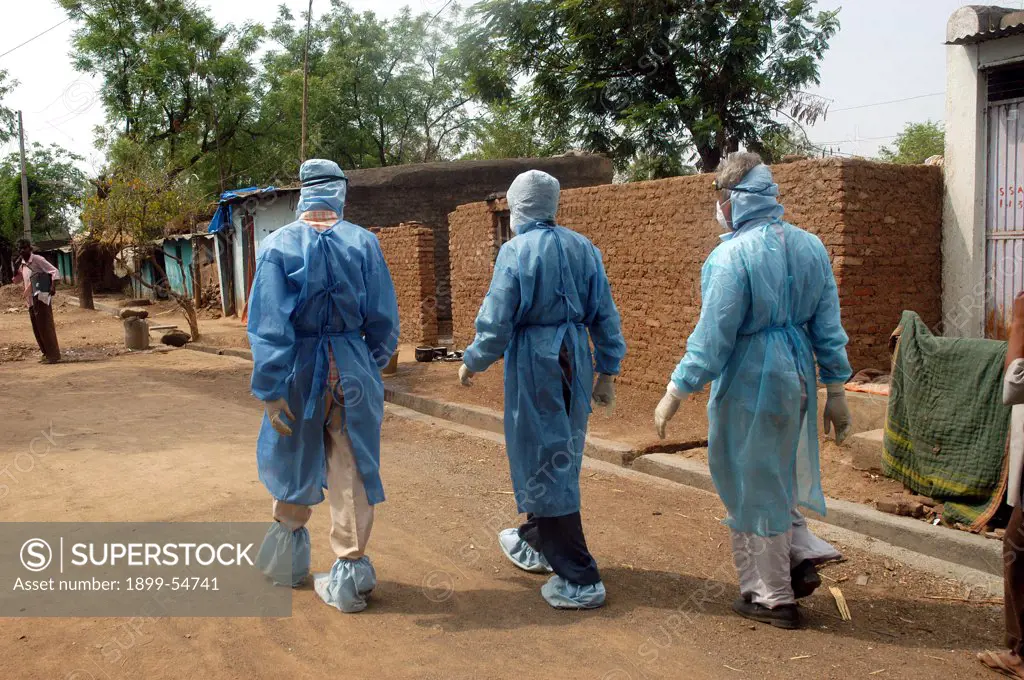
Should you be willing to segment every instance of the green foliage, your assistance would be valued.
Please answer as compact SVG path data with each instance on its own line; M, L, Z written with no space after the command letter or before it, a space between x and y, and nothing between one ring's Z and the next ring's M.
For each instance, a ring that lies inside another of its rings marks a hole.
M885 162L901 164L922 164L930 157L944 154L944 131L940 124L930 121L923 123L909 123L897 137L894 144L895 148L882 147L879 151L879 158Z
M16 87L17 81L11 80L7 71L0 68L0 143L5 143L17 135L17 115L15 111L3 106L2 102L7 95Z
M141 146L130 147L126 145L120 149L121 163L96 181L97 191L86 199L81 220L91 239L116 251L131 247L144 258L153 250L153 241L168 234L192 231L199 220L208 215L210 204L204 198L201 188L193 176L171 171L154 158Z
M766 133L758 144L752 144L750 149L760 153L765 162L769 164L779 163L787 156L791 155L813 157L820 155L822 150L810 141L802 127L795 125L781 126Z
M46 147L36 143L26 151L26 168L33 239L38 240L66 237L73 230L88 185L85 175L77 166L82 158L56 145ZM23 220L20 159L19 154L11 154L0 161L0 242L12 244L23 235Z
M818 65L838 27L837 12L815 12L815 0L539 0L484 0L475 6L476 28L465 39L461 50L470 67L472 92L486 101L515 101L537 119L551 120L557 128L570 130L572 144L610 155L622 170L640 156L682 158L695 150L702 170L713 170L725 153L758 143L767 133L778 129L778 116L810 124L824 113L825 103L801 90L819 81Z
M477 120L473 129L473 151L462 157L466 159L488 160L510 158L522 158L541 157L560 154L569 150L569 145L563 133L556 130L545 129L544 121L530 118L523 109L508 103L494 102Z
M646 154L639 154L630 164L627 170L622 174L621 179L626 182L638 182L680 176L696 174L698 170L692 165L685 164L681 158L677 157L658 156Z
M78 21L73 56L77 69L100 76L109 125L102 136L115 167L120 164L119 139L146 146L171 174L195 174L209 196L239 186L290 182L298 175L306 17L296 19L284 6L270 29L253 24L218 26L207 11L187 0L59 0L69 16ZM307 157L331 157L350 169L456 158L467 144L472 130L465 63L455 51L459 14L454 10L441 17L412 14L408 9L389 20L378 19L372 12L356 13L340 0L312 25L309 54L309 137ZM269 47L259 61L257 53Z
M307 156L333 158L349 169L454 159L467 143L471 132L470 95L464 90L465 67L455 50L458 14L435 18L429 14L414 15L407 9L392 19L379 19L371 12L357 14L340 1L313 25L309 59L309 138ZM269 34L279 45L263 59L264 96L259 127L269 131L259 142L265 175L296 174L300 134L303 50L305 43L305 21L297 21L284 9Z
M168 166L170 173L193 172L210 185L222 183L237 151L236 142L249 128L257 110L256 70L251 62L265 31L256 25L218 27L207 11L186 0L58 0L71 18L80 22L74 36L72 57L77 70L102 77L101 97L107 113L108 127L105 136L110 143L121 137L146 146Z

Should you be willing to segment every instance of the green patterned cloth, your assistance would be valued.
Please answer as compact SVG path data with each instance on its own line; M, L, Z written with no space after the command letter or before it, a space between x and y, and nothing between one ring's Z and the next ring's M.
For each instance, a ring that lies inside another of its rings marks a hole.
M1002 404L1002 383L1007 343L988 340L935 337L916 313L905 311L895 335L898 339L893 369L884 441L883 472L919 494L944 502L944 520L967 525L974 531L980 531L1002 505L1006 487L1006 458L1011 409Z

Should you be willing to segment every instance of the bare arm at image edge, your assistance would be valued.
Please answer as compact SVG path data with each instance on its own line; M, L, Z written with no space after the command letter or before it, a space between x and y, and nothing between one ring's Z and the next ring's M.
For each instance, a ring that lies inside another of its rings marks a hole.
M1004 376L1003 393L1003 402L1007 405L1017 405L1024 404L1024 293L1017 295L1014 301L1014 307L1006 360L1006 371Z

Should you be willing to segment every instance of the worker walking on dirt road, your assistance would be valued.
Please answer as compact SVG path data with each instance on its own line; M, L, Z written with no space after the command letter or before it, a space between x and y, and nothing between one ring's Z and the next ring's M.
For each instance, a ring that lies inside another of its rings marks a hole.
M508 529L499 534L500 548L517 567L534 573L555 573L540 591L547 602L555 608L584 609L600 607L605 601L605 589L582 532L579 477L591 404L611 407L614 401L614 380L626 351L619 318L599 251L587 238L555 223L561 187L553 176L534 170L518 176L507 193L514 237L500 248L492 281L476 320L476 339L465 352L459 379L469 387L473 374L484 371L504 355L505 427L507 450L518 511L527 514L527 522L517 529Z
M371 232L342 219L348 181L336 162L310 159L299 169L302 186L296 221L270 234L260 246L249 308L248 333L254 361L252 392L266 404L257 450L259 476L273 497L274 521L260 552L260 566L278 582L298 586L306 580L310 565L310 541L306 525L314 505L322 503L326 487L331 514L331 545L337 557L330 573L315 575L314 588L323 601L345 612L363 611L376 582L375 570L365 552L374 519L374 505L385 500L379 467L384 395L380 369L387 365L397 346L399 327L396 293L378 241Z
M25 299L28 308L33 332L42 356L42 363L58 363L61 357L52 308L52 303L56 290L56 283L61 277L58 269L40 255L33 253L32 243L25 238L18 241L19 258L16 263L13 283L23 283Z
M841 556L834 548L811 534L798 508L808 508L822 515L826 510L819 469L815 364L829 396L824 410L824 433L835 427L837 443L847 437L851 423L843 386L852 374L846 351L848 338L842 326L837 288L827 251L818 238L782 220L784 211L770 170L755 153L733 153L720 166L715 184L720 193L716 216L726 233L702 269L702 307L698 323L687 341L685 352L654 415L660 438L683 398L713 381L709 405L709 465L715 485L726 507L741 595L732 608L742 616L783 628L797 628L800 622L795 600L809 595L821 584L815 565Z

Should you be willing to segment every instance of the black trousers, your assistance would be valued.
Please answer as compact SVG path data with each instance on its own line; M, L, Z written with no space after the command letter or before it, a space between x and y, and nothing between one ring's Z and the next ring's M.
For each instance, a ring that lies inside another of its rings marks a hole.
M34 335L41 353L51 362L60 362L61 355L55 329L55 324L51 305L44 303L33 297L32 304L29 310L30 319Z
M581 585L592 585L598 583L601 579L596 563L588 549L583 532L580 512L558 517L539 517L528 513L526 523L519 528L519 536L547 559L554 572L569 582Z
M519 528L519 536L547 559L555 573L571 583L582 585L593 585L601 580L597 565L588 549L583 531L580 512L576 512L569 515L554 517L539 517L528 513L526 523ZM572 387L572 358L564 344L559 356L563 382L563 394L566 411L570 411Z

